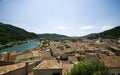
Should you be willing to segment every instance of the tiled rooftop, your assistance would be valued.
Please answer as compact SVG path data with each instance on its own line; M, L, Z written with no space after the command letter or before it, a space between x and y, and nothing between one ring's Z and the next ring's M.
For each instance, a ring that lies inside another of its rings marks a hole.
M101 55L100 58L100 60L102 60L108 68L120 67L120 56L109 56Z
M10 65L4 66L0 66L0 75L6 73L20 68L25 67L25 63L19 63L17 64ZM30 64L32 64L31 62Z
M62 63L57 61L58 60L45 60L42 62L36 67L33 69L62 69Z
M37 51L32 51L33 57L41 56L38 54L41 52Z
M9 72L13 70L16 70L17 69L25 66L25 63L20 63L18 64L11 65L5 66L0 66L0 74L5 74L3 73Z

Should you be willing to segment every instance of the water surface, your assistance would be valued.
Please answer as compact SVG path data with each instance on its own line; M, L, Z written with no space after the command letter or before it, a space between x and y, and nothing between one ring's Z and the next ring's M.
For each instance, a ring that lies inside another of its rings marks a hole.
M37 40L33 41L28 43L26 43L19 45L18 45L11 47L0 50L0 52L7 52L16 51L20 53L24 52L24 51L32 49L39 45L41 43Z

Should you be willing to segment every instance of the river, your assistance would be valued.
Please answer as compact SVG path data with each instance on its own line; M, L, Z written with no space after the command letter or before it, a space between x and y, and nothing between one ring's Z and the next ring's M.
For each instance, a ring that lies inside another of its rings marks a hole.
M11 47L0 50L0 52L5 52L18 51L16 52L21 53L27 50L30 50L34 48L40 44L39 40L36 40L28 43L26 43L19 45L18 45Z

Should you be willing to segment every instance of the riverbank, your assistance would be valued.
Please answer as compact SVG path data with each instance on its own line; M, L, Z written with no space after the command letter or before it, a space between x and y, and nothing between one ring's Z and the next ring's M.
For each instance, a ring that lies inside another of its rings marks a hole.
M39 40L34 40L32 41L18 45L13 46L11 47L5 48L0 50L0 52L8 52L17 51L18 53L22 53L28 50L30 50L34 48L41 43L40 42Z
M0 50L11 47L19 45L26 43L28 43L33 41L35 40L27 40L23 41L13 42L11 42L5 45L0 45Z

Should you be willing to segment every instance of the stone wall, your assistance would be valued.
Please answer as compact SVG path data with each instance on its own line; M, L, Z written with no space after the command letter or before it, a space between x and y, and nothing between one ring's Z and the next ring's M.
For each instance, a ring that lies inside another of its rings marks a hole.
M0 61L0 66L11 65L11 64L15 64L15 62L9 61Z
M58 75L62 75L62 69L35 69L34 72L35 75L54 75L54 74Z
M118 68L109 68L108 71L109 75L120 75L120 67Z

